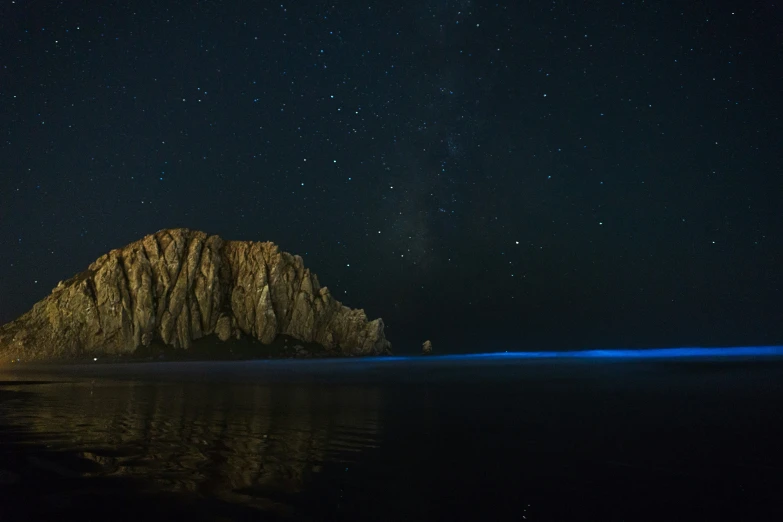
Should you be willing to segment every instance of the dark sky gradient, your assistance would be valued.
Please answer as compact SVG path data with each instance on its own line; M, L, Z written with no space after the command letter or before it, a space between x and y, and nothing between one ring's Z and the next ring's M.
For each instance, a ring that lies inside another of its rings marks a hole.
M442 351L783 343L782 213L783 8L773 1L701 2L479 2L467 0L422 0L398 2L60 2L19 0L0 4L0 323L11 320L102 254L165 227L190 227L232 239L269 240L298 255L344 303L384 318L397 351L413 351L427 337Z

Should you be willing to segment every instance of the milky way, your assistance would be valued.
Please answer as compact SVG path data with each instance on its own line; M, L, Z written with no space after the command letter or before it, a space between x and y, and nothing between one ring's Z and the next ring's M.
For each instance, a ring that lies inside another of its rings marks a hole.
M637 2L439 2L287 3L259 7L209 2L137 5L123 3L38 5L18 0L0 5L0 100L4 116L0 120L0 322L9 321L102 254L162 228L185 226L232 238L276 241L284 250L298 253L342 301L385 319L395 345L418 347L425 337L460 351L479 341L518 350L543 341L561 347L767 344L781 341L780 194L781 97L780 8L769 5L723 6Z

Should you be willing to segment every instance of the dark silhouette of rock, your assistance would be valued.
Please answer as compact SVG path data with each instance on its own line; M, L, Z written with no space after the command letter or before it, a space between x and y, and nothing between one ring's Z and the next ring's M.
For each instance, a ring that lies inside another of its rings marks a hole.
M58 285L51 294L18 319L0 328L0 358L26 361L131 354L139 347L160 343L183 350L189 349L195 340L215 334L222 342L247 337L269 344L281 333L306 343L315 343L332 355L376 355L390 352L390 343L385 339L383 322L380 318L369 322L363 310L350 309L333 298L326 287L321 287L316 276L303 266L302 258L280 250L271 242L226 241L217 236L186 229L161 230L121 249L112 250L90 265L87 270Z
M430 355L432 353L433 347L432 349L432 344L430 340L427 340L423 343L422 348L422 354L426 355Z

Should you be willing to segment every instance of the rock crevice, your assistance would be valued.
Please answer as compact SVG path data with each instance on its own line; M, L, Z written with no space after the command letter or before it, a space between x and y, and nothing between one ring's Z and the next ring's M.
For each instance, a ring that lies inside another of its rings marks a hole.
M350 309L333 298L326 287L321 287L317 277L304 267L302 258L279 250L275 244L268 242L226 241L217 236L186 229L161 230L121 249L113 250L92 263L85 272L59 284L52 293L15 321L0 328L0 359L40 360L107 355L131 354L138 348L157 341L182 350L190 349L194 341L213 334L224 341L249 337L266 344L272 343L279 335L286 335L304 342L320 344L327 353L338 355L376 355L390 352L390 343L385 339L383 320L369 321L363 310Z

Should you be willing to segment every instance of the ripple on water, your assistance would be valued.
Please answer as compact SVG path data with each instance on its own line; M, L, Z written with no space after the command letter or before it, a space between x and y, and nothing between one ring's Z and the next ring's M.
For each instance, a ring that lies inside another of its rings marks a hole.
M23 430L23 444L40 448L26 462L38 473L71 478L131 478L154 492L195 493L260 507L289 510L294 508L285 500L303 489L304 485L327 466L354 462L364 450L378 447L379 426L377 392L352 388L295 386L273 387L261 385L219 383L205 386L199 383L94 381L90 382L49 382L10 405L8 401L0 402L0 413L4 424ZM13 469L1 475L6 482L15 478Z

